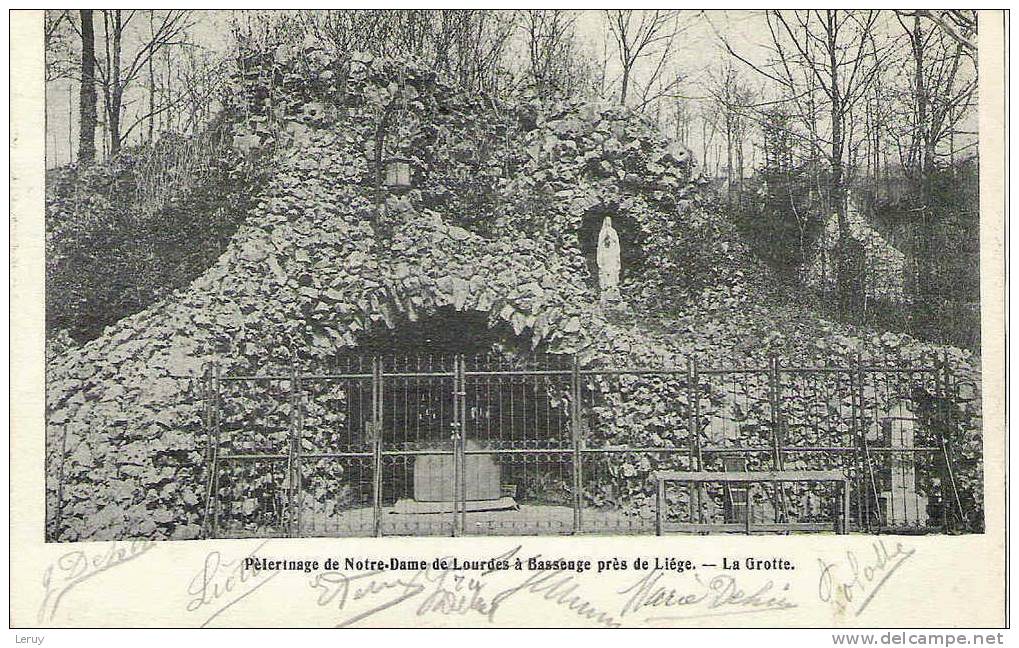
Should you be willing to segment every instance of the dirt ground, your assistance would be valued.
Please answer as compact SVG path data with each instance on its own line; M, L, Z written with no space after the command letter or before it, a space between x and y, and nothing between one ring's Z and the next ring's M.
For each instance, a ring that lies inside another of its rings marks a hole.
M494 535L543 535L572 534L574 530L574 512L571 507L544 505L520 505L516 509L493 511L467 512L465 532L469 534ZM452 535L454 518L452 513L396 513L391 506L382 509L382 535ZM345 510L338 515L309 517L302 518L302 535L371 535L373 527L372 508ZM619 512L584 509L581 520L583 532L632 533L654 533L654 518L624 515Z

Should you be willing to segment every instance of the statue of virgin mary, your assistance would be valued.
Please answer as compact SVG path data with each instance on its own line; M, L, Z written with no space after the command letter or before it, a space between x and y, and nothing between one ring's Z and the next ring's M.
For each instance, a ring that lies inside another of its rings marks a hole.
M620 248L618 235L612 225L610 216L606 216L603 221L598 240L597 257L597 262L599 270L599 284L603 300L614 301L619 300Z

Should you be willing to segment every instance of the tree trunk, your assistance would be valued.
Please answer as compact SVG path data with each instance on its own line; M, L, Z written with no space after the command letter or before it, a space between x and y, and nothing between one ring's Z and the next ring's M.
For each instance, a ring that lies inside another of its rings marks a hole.
M147 141L150 145L154 140L155 121L155 108L156 102L155 100L156 86L153 59L155 57L150 55L148 59L148 77L149 85L148 102L149 114L147 128ZM154 18L154 11L149 11L150 32L155 39Z
M838 230L838 242L836 248L836 290L839 309L844 314L848 314L851 309L851 300L852 287L850 279L850 233L847 212L847 201L844 164L845 142L845 123L847 108L843 104L843 99L840 89L838 54L835 32L837 28L837 13L829 12L829 25L827 37L828 71L831 77L830 115L831 137L830 185L831 198L837 218Z
M94 31L92 10L84 10L80 11L81 24L82 52L81 67L82 71L79 95L79 135L78 156L79 164L85 164L95 159L96 150L95 143L95 132L97 124L97 97L95 83L95 48Z
M839 99L836 92L836 100L832 102L831 121L832 145L831 153L832 157L830 166L831 174L830 183L831 201L836 215L838 228L838 240L836 248L836 282L837 300L841 311L846 314L850 309L852 288L850 278L850 231L847 212L847 197L843 159L844 149L843 114Z
M919 179L921 186L929 170L928 166L930 162L928 152L928 145L930 141L930 130L928 120L928 91L924 71L924 51L923 44L924 36L919 16L914 16L914 31L912 35L911 42L914 60L914 87L916 106L915 122L914 127L914 175Z
M114 10L112 55L111 82L112 86L110 102L108 108L108 118L110 138L110 155L116 155L121 147L121 140L120 123L123 94L123 88L120 77L122 30L122 21L121 10Z
M732 122L733 118L732 109L728 104L725 108L727 112L726 115L726 172L727 176L726 181L726 194L727 204L731 204L732 187L734 178L733 173L733 150L734 146L733 137L733 126Z
M624 66L621 83L620 102L621 105L625 106L627 97L630 73L630 69L628 66Z

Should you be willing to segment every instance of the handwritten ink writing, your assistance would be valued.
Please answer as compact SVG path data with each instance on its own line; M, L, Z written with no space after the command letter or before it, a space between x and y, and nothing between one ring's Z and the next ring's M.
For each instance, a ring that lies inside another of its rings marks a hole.
M248 557L225 561L220 551L211 551L207 555L201 568L189 582L187 592L190 597L185 608L190 612L207 611L210 615L202 622L201 627L206 626L219 615L264 585L281 572L267 572L245 569L244 564ZM262 549L269 541L264 541L250 554L252 555Z
M112 542L102 551L90 554L84 550L75 550L62 555L43 572L43 587L45 592L38 616L39 622L47 622L53 619L64 596L76 586L100 574L141 556L154 548L156 543L149 540L136 540L128 542Z
M742 585L732 575L718 575L706 580L694 575L693 583L686 583L682 586L671 584L663 580L665 574L656 568L617 593L628 596L620 611L620 617L648 609L679 608L691 611L689 616L740 614L755 611L785 610L797 607L796 603L789 600L784 593L789 590L789 584L779 587L772 579L750 586ZM684 617L656 617L657 620L676 619Z
M851 610L855 617L864 611L888 580L916 550L897 542L892 549L882 539L871 544L872 551L861 557L852 551L847 551L845 561L828 562L822 559L818 559L820 570L818 586L818 596L821 601L832 604L838 614L843 614Z

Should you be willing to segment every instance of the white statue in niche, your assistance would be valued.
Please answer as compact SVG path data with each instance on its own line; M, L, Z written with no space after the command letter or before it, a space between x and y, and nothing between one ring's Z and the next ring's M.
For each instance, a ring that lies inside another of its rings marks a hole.
M619 278L621 265L620 260L620 247L618 235L612 225L610 216L606 216L603 221L598 240L597 259L599 270L599 284L601 291L602 302L615 302L620 300L619 285Z

